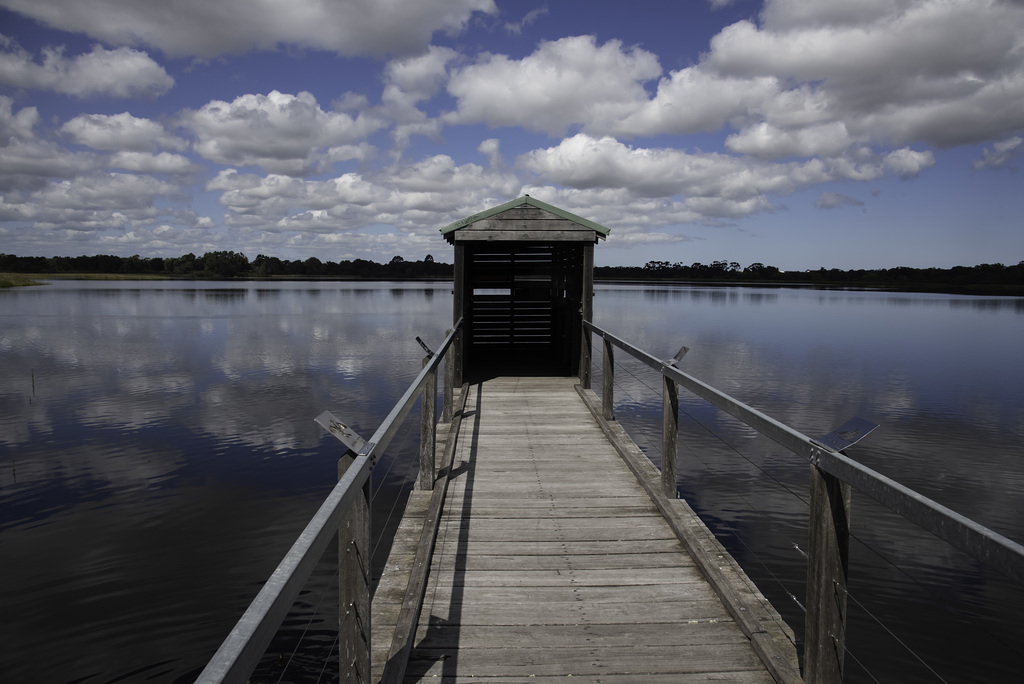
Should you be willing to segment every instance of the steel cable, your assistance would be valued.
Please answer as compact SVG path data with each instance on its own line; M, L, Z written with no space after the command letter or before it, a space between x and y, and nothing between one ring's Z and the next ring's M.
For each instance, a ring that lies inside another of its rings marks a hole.
M331 647L324 658L324 664L316 678L316 684L318 684L324 681L324 673L327 672L327 666L331 661L331 657L334 653L334 649L338 647L338 643L340 636L334 638L334 642L331 642Z
M388 514L383 523L379 529L380 531L373 543L370 558L374 557L384 537L384 533L396 513L398 504L402 499L401 493L395 496ZM381 479L381 483L377 489L378 494L383 487L385 479L390 473L396 463L400 460L399 457L402 453L410 440L412 432L412 427L406 427L400 442L400 448L394 453L396 454L383 478ZM409 487L410 478L412 474L416 469L410 465L407 468L401 484L399 488L399 492L403 492ZM376 494L371 497L371 503Z
M331 588L336 584L340 570L335 563L336 569L331 579L327 584L303 629L296 642L294 647L276 682L280 684L285 674L288 670L306 635L312 622L317 616L324 599Z
M873 620L890 636L902 647L916 659L933 675L944 684L948 684L944 678L940 675L919 655L897 635L891 630L863 604L854 596L848 591L846 591L846 597L851 600ZM858 664L864 667L858 660Z
M680 410L690 421L704 429L707 433L755 468L804 505L809 505L805 499L729 443L714 431L680 406ZM924 584L864 540L851 532L851 538L886 564L923 590L946 610L961 615L973 615L968 612L953 609ZM888 634L937 678L941 681L946 682L924 659L903 641L863 604L847 592L847 596L851 599ZM802 610L807 610L794 595L749 545L737 534L737 530L727 523L723 525L732 534L733 538L747 550L782 589ZM625 364L620 363L616 367L656 396L662 393L639 376ZM614 381L615 386L638 407L643 405L622 382ZM686 444L682 442L683 448L709 472L714 472L710 465ZM650 449L664 458L660 448L646 435L643 429L638 429ZM847 650L847 652L872 680L878 681L866 666ZM741 493L734 493L750 508L751 502ZM792 546L806 558L806 554L792 540L788 540ZM983 627L987 633L999 642L1003 641ZM1004 643L1010 650L1017 652L1016 648Z
M327 654L323 659L323 664L317 678L317 684L319 684L323 679L327 666L331 661L331 657L339 643L340 635L339 631L339 636L335 637Z
M748 545L731 524L723 521L723 525L730 532L732 537L745 548L758 563L772 578L784 593L805 613L806 609L795 595L760 556L757 552ZM680 411L694 423L703 428L706 432L756 468L806 506L807 502L743 454L713 431L680 407ZM620 366L624 371L641 385L656 395L660 393L625 366ZM716 472L712 467L686 444L682 443L683 447L695 459L702 464L706 471L710 473ZM640 401L628 391L623 384L615 382L616 386L637 405L643 405ZM663 460L660 447L652 445L652 441L642 430L638 430L653 451L657 451ZM756 509L742 493L735 493L747 506L750 511ZM790 539L786 537L791 546L799 551L799 546Z

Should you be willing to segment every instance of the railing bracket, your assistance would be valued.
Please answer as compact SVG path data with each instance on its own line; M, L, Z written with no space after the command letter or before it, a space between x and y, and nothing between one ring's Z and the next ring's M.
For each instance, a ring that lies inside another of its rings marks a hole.
M354 453L358 453L364 448L367 443L364 439L348 426L339 420L328 411L325 411L313 420L320 425L333 435Z
M683 345L671 360L665 362L667 366L676 367L677 365L688 352L689 348Z
M418 336L416 336L415 339L418 344L423 348L427 355L428 359L433 357L435 353L431 350L425 342Z
M859 417L853 417L831 432L811 441L832 451L840 452L860 441L880 425Z

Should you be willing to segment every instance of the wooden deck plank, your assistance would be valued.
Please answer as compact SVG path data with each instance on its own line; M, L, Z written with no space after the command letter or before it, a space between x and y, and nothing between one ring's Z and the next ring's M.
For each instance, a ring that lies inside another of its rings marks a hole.
M541 644L553 648L568 648L578 645L579 631L576 625L479 625L470 630L461 630L459 626L436 624L422 625L416 636L417 643L424 648L450 648L456 646L463 648L485 648L500 640L504 641L509 649ZM686 623L662 623L652 622L628 625L589 624L585 627L588 643L595 647L633 646L639 644L650 646L674 647L735 640L735 626L727 623L694 620Z
M680 556L680 564L693 565L687 555L680 555L683 546L677 541L656 540L626 541L600 541L568 540L566 541L544 542L535 541L515 543L481 541L465 543L458 547L449 546L434 553L476 557L509 555L522 556L563 555L570 554L575 557L583 557L592 555L609 556L646 556L663 554Z
M773 681L750 642L707 582L660 510L606 437L568 378L498 378L470 388L421 613L404 680L453 682L488 677L493 682L582 677L576 681L627 682L690 682L724 680L755 684Z
M561 602L596 604L616 603L636 608L636 612L647 610L637 605L652 602L667 604L673 602L711 599L697 576L690 583L654 584L591 585L573 583L566 585L545 586L467 585L432 586L432 600L437 601L441 600L453 603L528 603L532 601L539 601L544 604L555 604Z
M618 603L587 605L580 601L517 604L481 602L435 604L429 616L430 620L445 623L457 623L467 630L477 625L572 625L579 628L579 647L586 647L585 628L587 624L617 625L622 624L642 624L652 620L661 623L672 623L689 620L729 620L719 601L709 599L645 604L643 611ZM736 641L749 648L749 644L737 627ZM493 643L494 648L501 648L506 644L502 639Z
M528 500L521 497L507 497L499 496L489 497L485 500L477 500L472 502L475 514L477 510L481 515L492 515L491 511L508 512L514 516L516 509L528 509L543 507L572 510L611 507L621 508L625 507L636 506L651 510L649 501L635 496L619 495L599 498L591 497L575 498L563 500L550 499L540 503L535 500ZM462 492L450 491L448 498L449 502L461 500Z
M596 505L590 497L584 498L577 497L564 503L555 504L549 501L538 501L534 499L517 499L515 506L495 505L491 503L475 503L472 507L472 516L479 519L500 520L559 517L563 519L580 518L605 518L615 516L619 518L644 518L653 515L660 515L655 508L638 504L631 501L617 505ZM449 500L449 505L458 508L460 499L454 497ZM447 516L452 517L460 513L456 510L450 510ZM571 505L571 501L578 501L586 505L575 506Z
M566 555L538 555L516 554L517 555L449 556L438 558L437 565L439 569L453 568L457 567L462 571L485 572L511 571L522 572L533 570L562 570L567 566ZM641 560L635 555L616 554L600 555L595 554L570 556L572 567L576 570L626 570L637 571L658 568L672 568L678 571L695 571L700 575L692 561L687 566L678 553L658 553L646 554ZM686 581L681 574L681 581Z
M614 674L584 675L575 675L573 681L578 684L637 684L638 680L644 684L706 684L710 682L728 682L732 684L774 684L773 678L765 671L743 671L724 674L716 673L700 673L645 674L641 677L631 674L622 675ZM446 675L443 668L434 668L440 671L426 671L421 678L429 678L430 682L438 684L480 684L481 679L472 675ZM542 684L566 681L567 676L563 674L555 675L530 675L527 681L531 684ZM486 679L487 684L523 684L525 678L521 677L490 677Z
M747 644L733 643L699 644L680 649L638 646L618 647L561 648L555 649L536 646L525 648L432 649L416 650L409 662L408 675L414 678L425 678L450 670L464 676L483 677L506 676L532 677L543 675L579 676L612 674L631 675L638 677L654 674L708 673L728 673L763 669L763 665Z
M625 583L638 584L684 584L693 581L679 567L619 568L583 568L570 572L564 568L556 568L535 570L507 569L484 569L467 571L461 568L449 568L441 566L433 576L432 582L442 581L452 585L490 584L496 586L563 586L574 583L592 586L620 586Z
M496 542L561 542L570 538L566 530L562 529L550 530L508 526L504 528L498 526L491 529L470 529L463 535L467 542L481 541ZM621 541L625 539L644 541L663 540L670 541L663 531L656 529L622 529L580 528L573 538L582 541Z

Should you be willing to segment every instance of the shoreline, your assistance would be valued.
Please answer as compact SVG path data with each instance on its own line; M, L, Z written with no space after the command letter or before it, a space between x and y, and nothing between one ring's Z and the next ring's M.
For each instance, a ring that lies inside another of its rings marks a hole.
M751 288L778 288L946 294L976 296L1024 297L1024 285L1006 284L873 283L841 281L770 281L717 279L595 278L595 284L648 285L678 285ZM451 278L426 277L386 278L365 278L354 276L301 276L239 277L229 278L161 275L151 274L87 273L0 273L0 288L44 285L46 280L97 280L118 281L147 280L245 282L452 282Z

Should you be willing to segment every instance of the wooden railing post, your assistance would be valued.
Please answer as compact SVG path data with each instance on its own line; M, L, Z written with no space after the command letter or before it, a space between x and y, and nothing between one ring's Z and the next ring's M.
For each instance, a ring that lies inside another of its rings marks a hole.
M842 684L844 670L850 519L851 486L811 464L810 469L810 506L805 636L804 676L808 684Z
M603 416L606 420L610 421L614 420L614 398L613 393L614 371L614 352L612 343L606 339L604 341L602 391L602 408Z
M472 323L467 309L471 304L471 291L466 293L466 279L465 275L466 247L464 243L456 242L454 250L453 305L453 328L461 320L465 321L458 329L457 335L451 350L453 367L453 386L461 386L464 382L466 346L469 338L466 334L466 329Z
M370 541L371 513L370 504L371 478L368 478L338 530L339 600L339 681L343 684L368 684L371 678L370 663L371 641L371 550ZM340 459L338 465L338 476L340 480L354 460L356 454L349 449Z
M583 325L581 335L581 347L579 377L581 389L591 389L592 345L592 331Z
M593 322L593 308L594 286L593 276L594 266L594 244L584 244L582 251L583 260L579 294L580 304L579 312L581 325L581 347L579 376L581 388L586 389L591 389L592 359L592 331L586 326Z
M676 484L677 468L678 413L679 409L678 390L676 382L663 375L663 418L661 482L663 494L671 499L677 498L677 488Z
M436 396L437 392L436 371L431 369L427 374L421 398L421 428L419 453L420 457L420 466L416 486L416 490L432 490L435 477L436 443ZM423 362L424 367L431 362L432 355L428 355Z
M454 366L453 361L454 353L451 347L445 352L444 370L444 387L443 394L442 423L449 423L453 420L454 412L453 404L454 398L453 390L455 381L454 376ZM445 333L446 338L451 334L452 330L448 329Z

